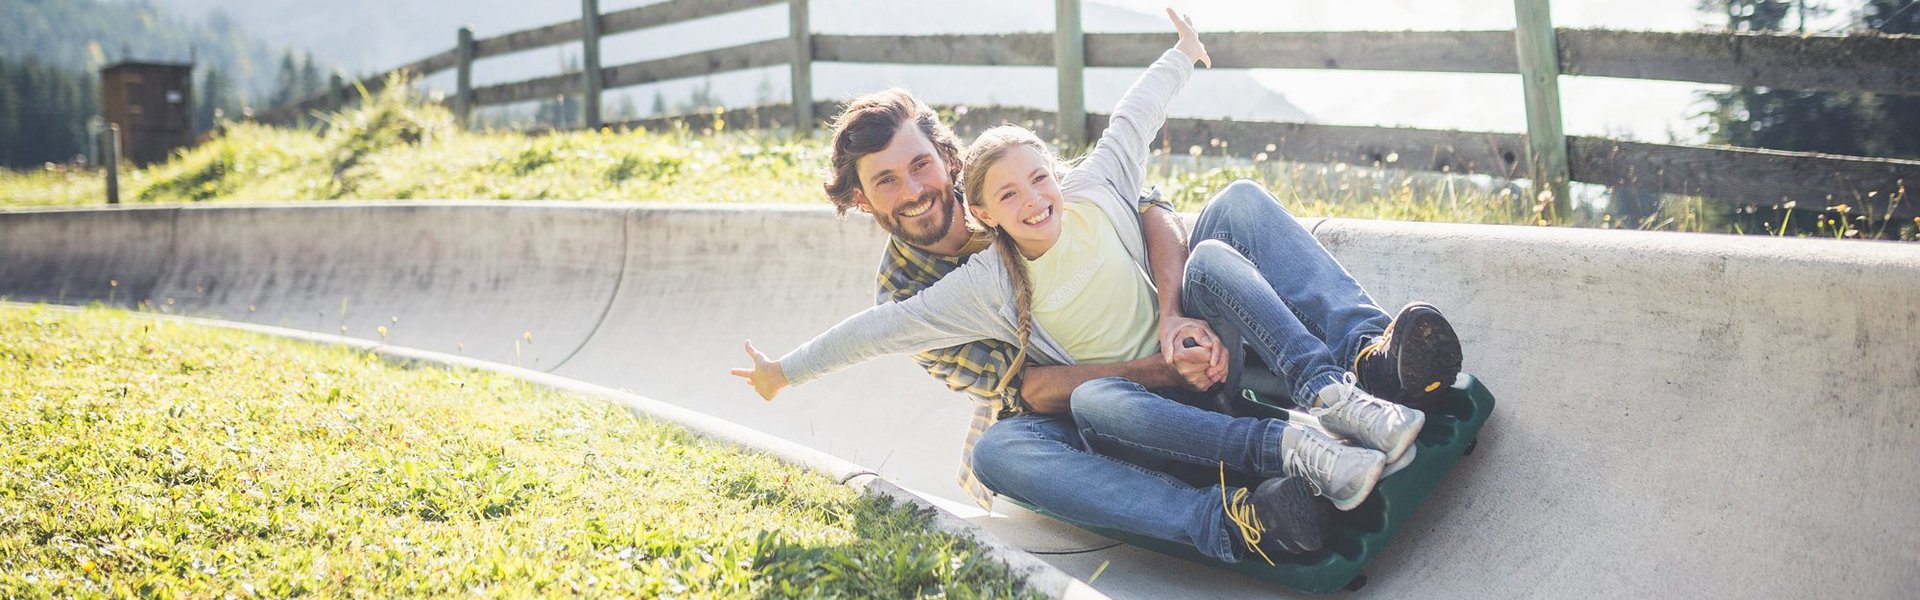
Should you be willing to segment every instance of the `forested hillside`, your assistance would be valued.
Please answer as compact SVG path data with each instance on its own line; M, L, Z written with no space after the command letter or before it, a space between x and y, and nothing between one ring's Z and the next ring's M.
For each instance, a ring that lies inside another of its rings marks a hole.
M99 0L0 0L0 54L17 62L32 56L42 63L72 72L95 71L101 66L127 59L168 62L195 62L202 67L195 80L209 68L216 69L232 82L239 100L259 104L259 99L271 90L282 50L249 35L221 12L178 13L146 0L111 2Z
M49 162L66 162L85 150L85 124L88 116L98 113L99 98L97 79L29 57L20 61L0 55L0 166L17 168Z
M87 149L86 121L99 112L98 69L123 60L194 63L195 123L200 132L211 128L218 115L236 116L279 98L308 94L326 83L327 64L289 48L275 48L247 32L220 10L185 12L145 0L0 0L0 166L17 167L70 160Z

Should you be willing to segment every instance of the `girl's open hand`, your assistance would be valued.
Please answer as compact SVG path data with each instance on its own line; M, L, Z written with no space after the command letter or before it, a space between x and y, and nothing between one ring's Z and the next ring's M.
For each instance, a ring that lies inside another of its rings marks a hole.
M1211 69L1211 60L1203 43L1202 44L1190 18L1167 7L1166 12L1169 18L1173 23L1179 35L1175 48L1207 67Z
M779 362L769 359L755 348L749 339L744 345L744 350L755 365L750 369L737 368L729 370L732 375L745 379L764 400L770 401L783 389L790 384Z

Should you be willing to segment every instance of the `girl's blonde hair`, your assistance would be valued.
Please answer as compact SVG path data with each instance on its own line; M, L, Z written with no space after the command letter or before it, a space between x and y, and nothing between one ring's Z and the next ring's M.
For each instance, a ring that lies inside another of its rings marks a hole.
M1059 166L1050 148L1032 131L1020 126L1003 125L985 131L970 144L964 154L963 191L968 205L983 208L988 200L984 187L987 170L1017 147L1026 147L1036 151L1057 175ZM1014 377L1024 366L1030 338L1032 317L1032 285L1025 260L1011 236L1002 227L992 227L996 247L1001 261L1011 277L1015 293L1015 304L1019 339L1018 350L1011 367L998 384L997 391L1004 391Z

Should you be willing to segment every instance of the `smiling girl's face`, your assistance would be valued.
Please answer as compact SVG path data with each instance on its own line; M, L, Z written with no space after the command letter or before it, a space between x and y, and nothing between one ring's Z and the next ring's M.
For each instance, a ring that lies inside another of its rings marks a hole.
M1026 145L1014 145L1002 156L987 167L980 190L983 196L972 200L970 208L976 219L990 227L1002 227L1020 248L1022 255L1031 260L1043 255L1058 240L1061 230L1060 223L1065 206L1056 180L1052 158Z

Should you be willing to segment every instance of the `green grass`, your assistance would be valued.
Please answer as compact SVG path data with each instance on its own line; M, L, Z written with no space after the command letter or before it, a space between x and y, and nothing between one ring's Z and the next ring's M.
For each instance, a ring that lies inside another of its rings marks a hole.
M910 508L866 497L799 467L694 437L683 429L641 418L605 401L560 393L485 372L394 367L367 353L162 321L99 308L78 312L0 306L0 597L145 596L151 597L549 595L636 597L998 597L1031 595L968 539L934 531Z
M472 200L476 199L824 204L820 183L829 153L822 136L798 140L782 132L719 127L698 132L684 127L665 132L599 130L540 134L460 130L447 109L411 96L404 85L392 85L376 98L301 130L231 122L219 135L160 164L123 173L122 202L136 204L214 201L421 200ZM1543 206L1517 197L1510 189L1485 180L1397 170L1391 163L1362 167L1274 162L1257 150L1251 158L1227 158L1225 145L1157 154L1147 182L1161 187L1182 210L1197 210L1207 197L1237 178L1254 179L1275 192L1297 215L1486 224L1542 224ZM1715 207L1696 197L1669 196L1656 213L1625 220L1584 205L1563 222L1585 227L1920 240L1920 219L1895 222L1846 207ZM100 204L105 194L99 171L57 167L21 172L0 171L0 209Z
M231 123L218 135L164 163L122 171L121 198L125 204L171 203L222 200L257 201L305 201L347 199L489 199L771 203L810 203L821 199L819 174L825 165L826 148L817 141L796 142L768 132L621 131L605 130L532 135L510 132L462 132L444 107L417 101L396 91L358 108L327 116L324 123L305 129L277 128L248 123ZM0 171L0 208L100 204L105 195L99 170L57 168L18 172Z

